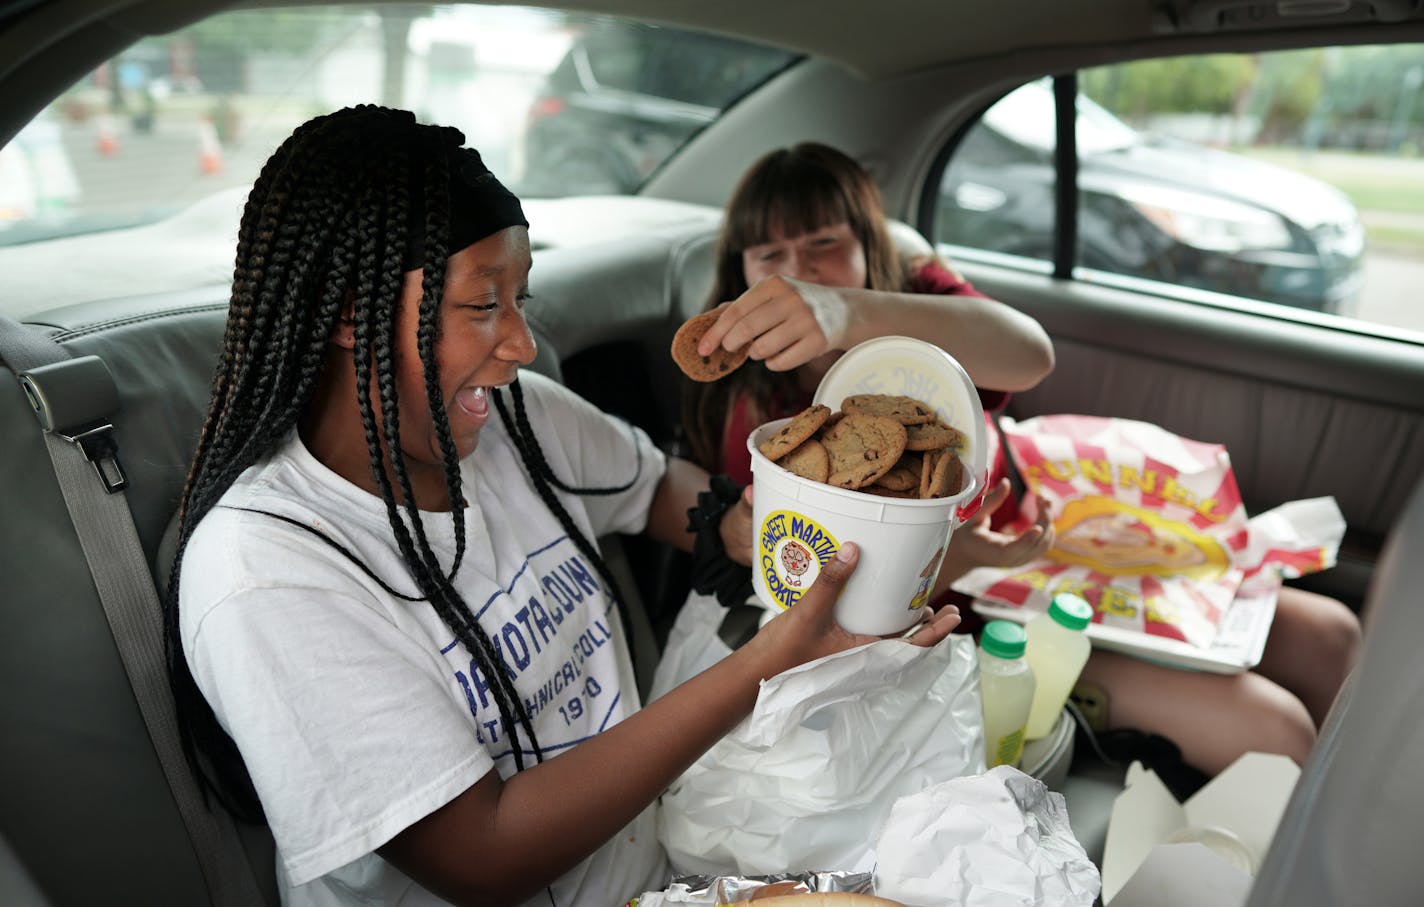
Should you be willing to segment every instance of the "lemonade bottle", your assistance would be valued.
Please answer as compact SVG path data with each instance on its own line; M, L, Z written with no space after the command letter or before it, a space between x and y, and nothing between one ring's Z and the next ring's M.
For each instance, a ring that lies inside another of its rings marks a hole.
M1091 622L1094 612L1092 606L1079 596L1069 593L1060 593L1053 598L1047 611L1030 620L1026 626L1027 641L1025 657L1036 678L1036 689L1026 728L1026 739L1031 740L1046 736L1052 731L1068 697L1090 653L1091 645L1084 631Z
M1025 726L1034 695L1035 683L1033 672L1024 658L1026 635L1022 627L1010 621L996 620L988 623L982 631L978 659L986 744L986 768L1004 764L1016 766L1022 756Z

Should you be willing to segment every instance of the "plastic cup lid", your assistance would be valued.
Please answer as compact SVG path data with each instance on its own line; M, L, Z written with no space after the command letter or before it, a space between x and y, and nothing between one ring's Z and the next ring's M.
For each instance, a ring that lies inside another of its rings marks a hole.
M988 622L982 630L980 643L986 653L1002 658L1009 659L1023 657L1026 646L1026 633L1023 627L1015 622L1004 620L994 620Z
M1070 593L1060 593L1052 598L1048 611L1050 617L1064 627L1074 630L1083 630L1092 622L1094 611L1091 605L1080 596Z

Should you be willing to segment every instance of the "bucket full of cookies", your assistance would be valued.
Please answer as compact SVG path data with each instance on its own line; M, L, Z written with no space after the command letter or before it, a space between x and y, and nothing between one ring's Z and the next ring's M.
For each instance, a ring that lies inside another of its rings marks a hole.
M986 462L985 421L976 389L960 364L938 346L908 337L880 337L855 346L834 364L819 384L812 406L793 417L764 424L749 436L754 488L754 589L765 607L778 611L791 607L846 540L861 547L860 563L836 606L837 622L849 632L883 635L901 632L921 620L952 532L971 514L983 490Z

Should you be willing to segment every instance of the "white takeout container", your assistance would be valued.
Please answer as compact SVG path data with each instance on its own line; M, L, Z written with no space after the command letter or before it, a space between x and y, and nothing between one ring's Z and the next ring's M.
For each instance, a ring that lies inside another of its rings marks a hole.
M1245 903L1256 871L1264 857L1300 772L1294 761L1285 756L1253 752L1245 754L1185 802L1179 804L1154 773L1135 761L1129 768L1124 791L1116 798L1109 823L1102 866L1103 902L1108 907L1231 907Z
M838 623L849 632L882 635L902 632L920 620L953 530L975 511L984 487L986 468L985 422L978 394L967 374L954 358L933 344L907 337L882 337L857 345L833 364L819 385L813 401L837 410L848 395L872 393L910 396L932 407L940 420L964 433L968 449L960 457L967 480L956 495L926 500L882 497L811 481L783 469L761 454L757 445L789 420L778 420L759 427L748 438L754 486L753 510L755 537L754 589L762 604L775 613L792 606L846 540L857 543L861 553L857 569L838 600L835 613Z

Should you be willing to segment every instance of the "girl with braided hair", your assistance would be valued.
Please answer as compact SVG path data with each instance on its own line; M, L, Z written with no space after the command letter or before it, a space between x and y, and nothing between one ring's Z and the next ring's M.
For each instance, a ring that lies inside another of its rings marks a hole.
M667 882L652 809L661 790L752 709L761 680L798 664L869 641L836 627L831 605L856 559L850 544L801 601L730 658L640 711L614 582L591 539L608 532L638 532L690 549L685 513L708 476L690 463L667 460L640 431L613 420L551 381L520 371L536 353L523 313L532 258L521 207L452 129L421 125L407 112L357 106L300 125L262 169L242 215L228 325L208 415L182 499L166 615L170 672L190 758L212 794L235 811L264 814L277 844L284 904L614 904ZM951 615L924 626L912 642L932 646L955 625Z

